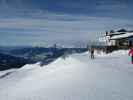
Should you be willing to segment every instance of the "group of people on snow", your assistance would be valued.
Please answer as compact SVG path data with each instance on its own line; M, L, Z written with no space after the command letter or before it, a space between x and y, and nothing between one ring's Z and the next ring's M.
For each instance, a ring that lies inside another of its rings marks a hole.
M94 53L95 53L95 49L96 48L92 47L89 49L90 53L90 58L93 59L95 58ZM133 65L133 47L131 47L129 51L129 54L127 55L131 56L131 62Z

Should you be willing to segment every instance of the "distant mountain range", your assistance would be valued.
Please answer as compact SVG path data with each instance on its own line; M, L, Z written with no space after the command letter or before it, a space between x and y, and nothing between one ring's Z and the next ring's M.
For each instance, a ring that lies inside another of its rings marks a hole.
M28 63L29 63L29 60L28 59L20 58L22 57L17 57L6 54L4 54L0 53L0 71L9 69L14 68L19 68Z
M45 65L53 61L59 57L64 55L78 52L79 53L83 52L87 50L86 48L58 48L52 47L48 48L38 47L13 47L15 48L11 47L0 47L0 71L14 68L19 68L25 65L25 64L29 64L39 62L41 62L42 65Z

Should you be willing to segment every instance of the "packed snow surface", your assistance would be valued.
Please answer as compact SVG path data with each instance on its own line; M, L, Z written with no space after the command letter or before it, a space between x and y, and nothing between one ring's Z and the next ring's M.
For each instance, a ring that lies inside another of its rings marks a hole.
M66 58L60 58L48 65L41 67L40 68L40 63L35 64L31 65L27 65L22 68L17 70L15 69L2 72L0 72L0 100L133 100L133 66L130 62L130 58L128 55L128 51L118 51L110 54L106 54L102 53L96 54L95 60L91 60L88 53L79 54L75 54L71 55Z
M112 39L120 39L129 37L133 36L133 32L129 33L128 33L117 35L110 38Z

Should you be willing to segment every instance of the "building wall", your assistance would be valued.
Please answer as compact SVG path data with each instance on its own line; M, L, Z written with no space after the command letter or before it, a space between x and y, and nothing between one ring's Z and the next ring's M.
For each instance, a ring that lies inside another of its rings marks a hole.
M133 37L129 37L131 38L128 38L129 44L131 46L133 46Z
M133 40L129 40L129 38L124 38L126 39L122 39L116 40L116 46L119 48L129 48L130 46L133 42Z

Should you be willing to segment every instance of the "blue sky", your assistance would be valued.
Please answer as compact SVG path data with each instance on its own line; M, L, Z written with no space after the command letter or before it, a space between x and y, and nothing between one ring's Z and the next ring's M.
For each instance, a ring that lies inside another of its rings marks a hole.
M131 0L0 0L0 45L25 45L42 46L46 46L51 45L55 43L62 45L69 46L81 46L85 45L89 42L91 41L95 41L101 34L103 32L107 30L124 28L133 29L133 15L132 11L133 7L133 1Z

